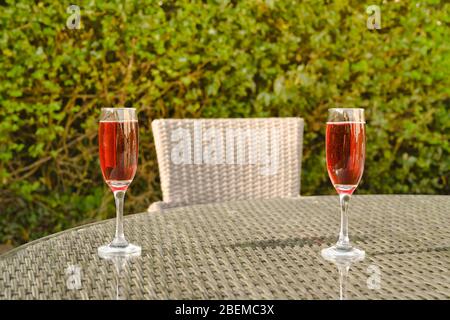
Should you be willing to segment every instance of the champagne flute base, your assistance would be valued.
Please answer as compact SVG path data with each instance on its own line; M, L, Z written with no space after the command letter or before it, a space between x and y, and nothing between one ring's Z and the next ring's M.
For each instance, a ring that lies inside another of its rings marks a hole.
M105 258L107 259L113 257L125 257L140 256L141 254L141 247L133 244L128 244L127 246L123 247L119 247L111 246L111 244L107 244L109 245L100 246L98 249L98 254L101 258Z
M348 263L364 260L365 256L365 252L363 250L353 247L346 249L342 249L335 245L335 246L330 247L322 250L321 253L322 257L326 260L341 263L350 262Z

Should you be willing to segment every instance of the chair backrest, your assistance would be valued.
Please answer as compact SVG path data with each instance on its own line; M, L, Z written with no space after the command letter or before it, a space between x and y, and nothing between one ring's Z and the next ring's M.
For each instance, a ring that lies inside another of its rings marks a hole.
M152 121L152 126L158 161L163 199L163 207L172 207L195 204L235 200L280 197L297 197L300 192L300 177L304 120L300 118L247 118L245 119L160 119Z

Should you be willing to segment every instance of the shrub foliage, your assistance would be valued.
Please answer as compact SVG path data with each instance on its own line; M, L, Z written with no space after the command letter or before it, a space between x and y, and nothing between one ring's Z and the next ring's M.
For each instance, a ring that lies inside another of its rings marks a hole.
M450 60L450 4L443 0L399 1L373 1L381 7L382 30L369 31L366 26L367 16L365 2L348 0L324 1L262 0L218 1L77 1L81 11L81 28L71 30L66 27L68 1L24 1L2 0L0 6L0 242L20 243L79 224L114 216L112 196L103 183L97 157L97 120L101 106L126 106L138 108L140 124L140 165L126 202L126 212L143 211L148 204L160 198L157 165L150 125L151 119L173 117L239 117L302 116L306 121L302 178L302 194L334 194L325 169L324 144L324 125L329 107L362 107L366 109L367 125L367 156L365 173L358 193L410 193L449 194Z

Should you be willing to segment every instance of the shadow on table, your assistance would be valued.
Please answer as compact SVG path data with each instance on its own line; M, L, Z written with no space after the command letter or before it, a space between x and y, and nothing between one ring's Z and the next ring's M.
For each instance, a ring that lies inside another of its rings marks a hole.
M255 247L265 249L265 248L288 247L293 247L297 246L301 247L326 244L329 245L334 244L337 240L335 236L331 237L307 237L303 238L299 237L286 239L274 239L254 241L245 242L228 245L224 245L224 247L241 248ZM355 242L364 242L370 238L368 237L354 237Z
M275 239L245 242L229 245L226 247L239 248L263 248L290 247L320 246L326 244L328 246L336 242L336 236L331 237L307 237L303 238L299 237L286 239ZM322 259L326 262L331 263L337 268L339 279L339 300L348 300L347 289L350 277L350 270L351 266L362 261L361 260L333 261ZM361 237L354 237L355 242L366 242L371 237L367 236Z

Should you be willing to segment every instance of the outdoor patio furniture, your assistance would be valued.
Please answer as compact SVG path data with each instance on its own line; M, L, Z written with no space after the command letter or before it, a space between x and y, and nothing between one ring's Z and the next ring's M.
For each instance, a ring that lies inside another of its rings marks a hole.
M300 180L303 134L303 118L247 118L245 119L161 119L152 121L152 126L158 161L163 199L151 205L148 211L157 211L165 208L215 202L261 198L266 199L276 197L297 197L300 192Z
M142 256L128 260L109 261L98 258L97 247L110 240L116 221L108 220L72 229L32 242L0 256L0 299L251 299L338 299L343 297L350 299L450 299L450 196L356 195L352 200L350 211L351 236L355 244L366 251L366 260L351 265L348 275L339 275L337 267L320 256L320 250L335 243L340 216L337 208L338 196L321 196L278 199L234 201L169 209L162 212L145 213L126 216L125 227L129 240L142 246Z

